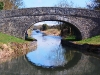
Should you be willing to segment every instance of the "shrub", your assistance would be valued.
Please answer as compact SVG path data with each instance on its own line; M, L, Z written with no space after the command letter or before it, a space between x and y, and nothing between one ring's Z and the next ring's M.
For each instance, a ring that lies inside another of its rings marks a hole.
M2 10L4 5L4 3L2 2L0 2L0 10Z

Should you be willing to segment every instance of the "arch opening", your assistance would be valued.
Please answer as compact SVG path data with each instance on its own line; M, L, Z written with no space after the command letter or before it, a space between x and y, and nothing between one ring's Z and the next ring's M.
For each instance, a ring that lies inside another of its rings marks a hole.
M63 22L65 25L66 26L69 28L68 33L69 37L70 35L75 36L75 40L80 41L78 40L82 40L82 35L79 29L74 25L68 22ZM70 39L69 38L69 40L70 40ZM73 40L73 39L72 38L72 40Z
M58 27L62 27L60 28L61 32L60 30L60 36L64 37L65 38L67 36L71 36L69 35L75 36L75 39L68 39L71 40L82 40L82 35L79 29L74 25L68 22L59 20L42 20L44 21L40 21L35 23L31 23L31 25L26 29L25 34L25 38L26 36L26 34L27 30L31 28L32 31L34 28L34 27L37 23L43 24L41 26L44 24L46 24L46 22L51 22L52 23L52 25L47 24L49 28L52 26ZM53 22L55 22L55 25L53 25L52 21ZM62 32L63 29L63 34ZM43 23L41 23L41 22L42 22ZM68 29L68 27L69 27L69 28ZM41 29L40 28L40 30L41 30ZM35 24L35 25L34 25L34 24Z

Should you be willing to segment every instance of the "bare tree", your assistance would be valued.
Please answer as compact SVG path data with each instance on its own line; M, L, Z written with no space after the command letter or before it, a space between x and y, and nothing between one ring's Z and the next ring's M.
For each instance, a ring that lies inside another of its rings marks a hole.
M23 4L23 0L9 0L14 4L13 9L22 8L24 3Z
M72 0L69 4L67 0L62 0L55 5L57 7L67 7L68 8L73 7L74 2L73 4Z
M91 3L89 4L87 4L87 6L89 9L100 10L100 0L91 0Z

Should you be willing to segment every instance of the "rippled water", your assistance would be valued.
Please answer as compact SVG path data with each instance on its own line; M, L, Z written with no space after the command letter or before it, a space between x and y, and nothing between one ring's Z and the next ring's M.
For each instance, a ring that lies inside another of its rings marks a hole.
M26 55L12 60L4 63L0 64L0 75L100 75L100 64L99 66L100 62L100 59L97 58L89 55L82 54L82 53L77 51L76 49L68 48L69 47L65 48L64 48L60 45L60 41L61 37L57 36L44 36L40 33L42 32L36 33L34 30L32 36L33 37L38 39L37 45L38 43L38 46L36 50L30 52Z

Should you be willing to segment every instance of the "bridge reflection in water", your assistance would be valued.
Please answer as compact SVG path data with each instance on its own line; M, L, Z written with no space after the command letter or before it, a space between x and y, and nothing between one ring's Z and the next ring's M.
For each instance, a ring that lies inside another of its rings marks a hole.
M26 56L23 56L19 58L14 59L10 61L0 64L0 75L99 75L100 73L99 68L100 70L100 64L99 66L100 62L100 59L94 58L96 57L87 56L78 52L72 51L70 52L75 54L73 55L76 57L72 58L72 60L68 62L71 62L66 64L69 64L64 67L65 68L61 67L63 68L51 69L47 69L40 67L38 67L34 65L34 66L27 61L25 57Z

